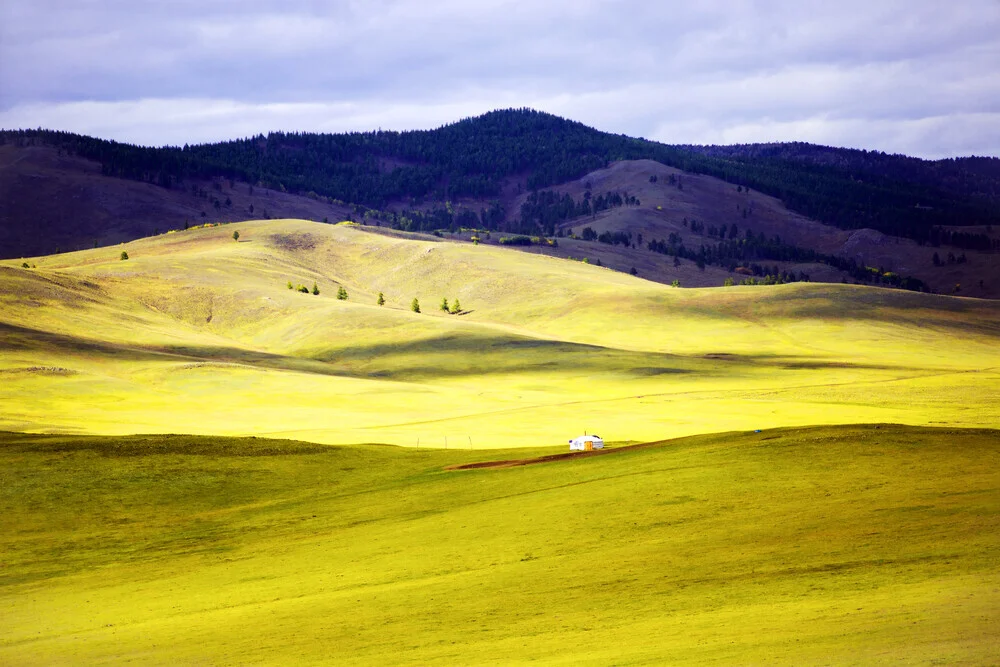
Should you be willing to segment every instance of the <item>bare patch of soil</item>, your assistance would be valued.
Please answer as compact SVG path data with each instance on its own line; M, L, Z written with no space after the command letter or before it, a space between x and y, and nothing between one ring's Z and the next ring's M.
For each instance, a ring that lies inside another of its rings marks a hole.
M613 448L588 451L573 451L532 458L508 460L477 462L447 466L443 469L449 471L491 468L506 468L573 459L614 454L625 451L648 447L659 444L659 442L652 442Z

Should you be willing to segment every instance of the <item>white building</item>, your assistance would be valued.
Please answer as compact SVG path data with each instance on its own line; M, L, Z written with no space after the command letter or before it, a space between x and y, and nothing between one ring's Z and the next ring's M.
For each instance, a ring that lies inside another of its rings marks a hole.
M604 445L603 439L596 435L582 435L570 440L569 439L570 451L589 451L597 449L603 449Z

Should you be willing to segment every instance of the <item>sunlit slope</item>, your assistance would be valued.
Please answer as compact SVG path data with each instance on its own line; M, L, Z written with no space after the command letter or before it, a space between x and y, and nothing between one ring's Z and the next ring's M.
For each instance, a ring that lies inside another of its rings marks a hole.
M477 447L554 444L586 429L614 441L647 440L684 434L820 423L884 422L1000 426L1000 406L992 399L1000 388L1000 307L996 303L840 285L804 284L700 290L675 289L583 263L487 247L385 235L350 226L291 221L259 221L169 234L118 247L33 259L26 270L17 262L0 263L1 429L92 433L181 432L212 434L265 434L333 443L380 442L408 445ZM464 313L452 316L438 310L442 298L460 299ZM319 296L288 289L287 283L320 288ZM342 285L350 299L335 298ZM410 312L415 297L423 312Z
M979 665L995 663L1000 591L1000 442L997 431L880 426L814 428L701 436L592 457L518 467L444 472L446 464L535 454L527 451L475 452L368 447L326 447L285 441L197 439L190 436L110 439L0 434L0 620L0 664L12 664L486 664L819 665L928 664Z

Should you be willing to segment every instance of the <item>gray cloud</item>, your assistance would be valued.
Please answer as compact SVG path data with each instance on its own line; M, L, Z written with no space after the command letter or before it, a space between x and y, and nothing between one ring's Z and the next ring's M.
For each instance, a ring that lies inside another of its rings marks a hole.
M0 127L48 126L147 144L210 141L278 129L328 131L431 127L501 106L533 106L609 130L682 144L804 140L937 157L965 153L1000 155L1000 4L995 0L943 3L936 0L861 2L749 2L647 3L586 0L531 3L511 0L414 2L278 2L274 0L144 3L91 0L82 2L5 0L0 19Z

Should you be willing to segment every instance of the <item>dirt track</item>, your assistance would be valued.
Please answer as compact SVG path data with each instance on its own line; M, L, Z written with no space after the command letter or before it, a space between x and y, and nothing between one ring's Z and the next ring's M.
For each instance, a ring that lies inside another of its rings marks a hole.
M543 456L534 458L478 462L446 466L443 470L466 470L488 468L505 468L557 461L575 458L581 458L604 455L660 444L658 441L608 449L568 452Z

